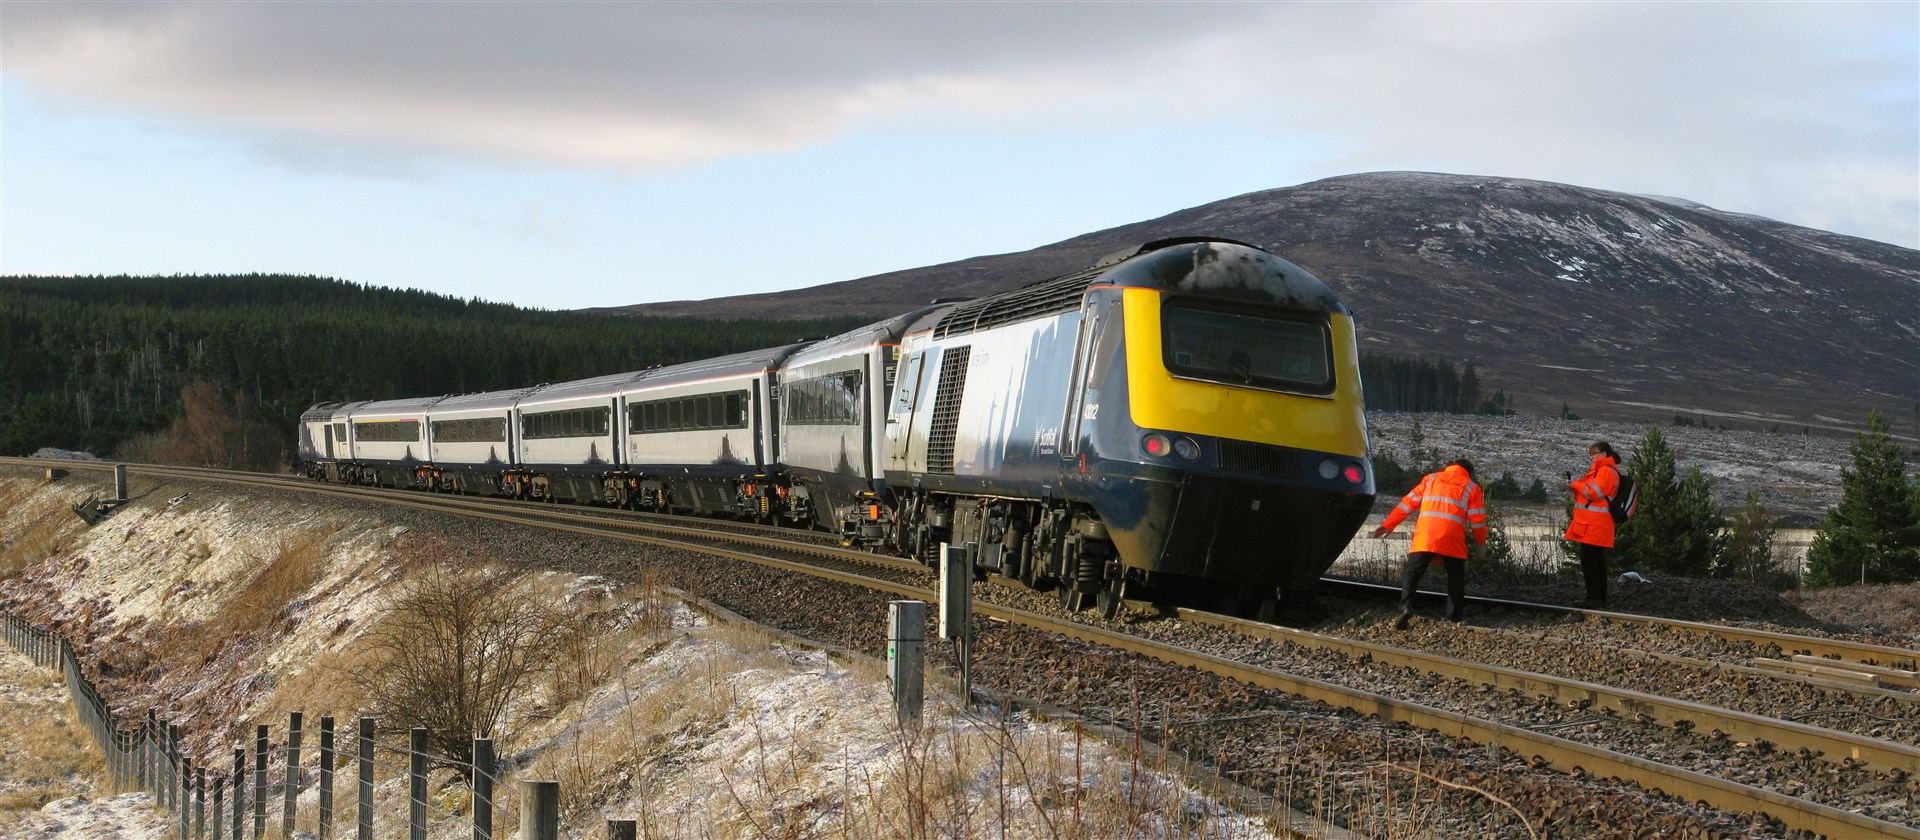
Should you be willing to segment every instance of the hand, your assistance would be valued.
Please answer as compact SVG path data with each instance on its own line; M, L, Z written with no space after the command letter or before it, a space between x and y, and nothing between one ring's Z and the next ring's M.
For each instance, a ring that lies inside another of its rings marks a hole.
M1383 525L1374 529L1371 533L1371 537L1376 539L1383 538L1389 531Z

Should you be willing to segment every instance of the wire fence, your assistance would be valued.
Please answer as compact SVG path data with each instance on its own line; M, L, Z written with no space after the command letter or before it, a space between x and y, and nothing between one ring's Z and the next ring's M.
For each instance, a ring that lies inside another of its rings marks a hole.
M230 767L218 756L193 755L182 749L182 729L148 708L142 716L118 717L86 676L69 640L14 615L0 615L5 642L40 666L62 672L77 717L104 755L109 783L114 790L150 792L156 806L166 811L179 840L238 840L294 837L296 831L310 831L321 840L350 837L373 840L381 813L375 771L381 754L404 766L408 782L406 827L408 840L426 840L428 825L461 815L471 824L475 840L495 840L495 817L498 812L519 812L521 840L558 840L560 834L558 782L506 777L489 738L473 738L470 760L436 754L429 749L429 730L413 727L404 746L380 742L375 718L357 717L343 739L332 716L320 717L316 749L306 751L306 715L291 711L283 739L274 741L269 724L255 724L251 760L245 745L232 749ZM428 772L435 767L456 769L470 780L471 802L463 815L433 803L428 794ZM352 765L357 774L345 783L353 802L340 808L338 771ZM608 821L607 837L634 838L633 821ZM315 793L316 808L303 815L298 802L305 793ZM277 811L278 825L269 827L269 811ZM311 771L302 761L312 754Z

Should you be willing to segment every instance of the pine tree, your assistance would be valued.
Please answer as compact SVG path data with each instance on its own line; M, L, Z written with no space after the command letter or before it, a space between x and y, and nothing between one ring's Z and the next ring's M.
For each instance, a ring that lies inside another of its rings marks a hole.
M1689 468L1684 475L1679 473L1675 454L1657 428L1650 428L1629 458L1625 470L1634 477L1638 490L1637 514L1634 519L1617 527L1616 545L1609 558L1617 568L1695 577L1707 576L1714 568L1724 541L1721 530L1725 523L1713 504L1710 482L1698 468Z
M1520 498L1522 491L1519 484L1510 471L1504 472L1496 479L1485 486L1489 499L1500 501L1510 501Z
M1716 577L1738 580L1773 589L1788 583L1774 555L1775 530L1769 513L1759 500L1758 491L1750 491L1741 510L1732 517L1719 563L1715 571Z
M1548 493L1543 480L1536 476L1531 485L1519 496L1522 502L1544 503L1548 502Z
M1903 583L1920 579L1920 491L1909 480L1898 448L1890 438L1888 421L1876 411L1867 416L1868 429L1859 435L1851 448L1853 467L1842 470L1842 498L1817 528L1807 559L1806 586L1818 588L1857 583Z
M1484 545L1474 544L1469 539L1469 545L1474 561L1497 565L1509 563L1514 555L1514 548L1507 534L1504 511L1489 500L1486 505L1487 515L1488 540Z

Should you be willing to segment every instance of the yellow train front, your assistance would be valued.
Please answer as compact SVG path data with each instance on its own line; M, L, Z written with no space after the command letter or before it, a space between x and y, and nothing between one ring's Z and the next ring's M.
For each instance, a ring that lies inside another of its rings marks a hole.
M941 542L972 545L982 566L1039 588L1059 586L1066 606L1114 611L1122 597L1136 596L1263 613L1310 598L1316 582L1357 531L1373 502L1354 323L1335 295L1304 269L1250 245L1215 238L1158 241L1084 271L933 313L907 329L885 418L883 461L895 547L925 557Z

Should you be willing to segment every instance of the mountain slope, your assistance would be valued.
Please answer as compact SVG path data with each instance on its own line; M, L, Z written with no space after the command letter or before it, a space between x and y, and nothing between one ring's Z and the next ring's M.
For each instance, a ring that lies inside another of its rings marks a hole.
M1215 234L1254 243L1295 261L1331 285L1357 314L1366 349L1407 354L1431 353L1477 362L1487 389L1505 388L1525 413L1557 413L1563 401L1582 414L1666 421L1673 413L1714 415L1715 423L1857 428L1869 407L1891 414L1899 428L1920 398L1920 251L1713 209L1679 199L1633 195L1520 179L1415 173L1371 173L1252 193L1015 254L987 256L782 293L628 307L621 311L658 315L742 316L893 314L936 296L980 296L1080 268L1116 250L1170 235Z

